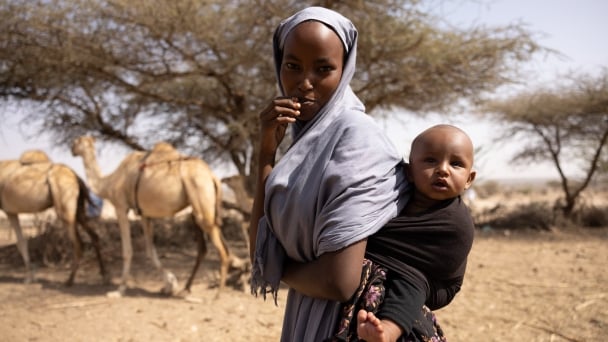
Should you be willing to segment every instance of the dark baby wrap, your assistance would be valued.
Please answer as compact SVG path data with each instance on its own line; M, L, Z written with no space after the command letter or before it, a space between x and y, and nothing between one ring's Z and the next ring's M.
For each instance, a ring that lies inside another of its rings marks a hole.
M461 287L466 267L466 260L472 246L474 234L474 225L468 209L459 196L458 198L444 201L424 213L413 215L402 214L389 222L378 232L368 238L367 249L360 286L351 300L343 306L341 322L333 341L357 341L355 320L357 312L362 309L376 313L379 318L392 320L404 329L405 334L399 341L444 341L443 333L431 311L445 306L450 303Z

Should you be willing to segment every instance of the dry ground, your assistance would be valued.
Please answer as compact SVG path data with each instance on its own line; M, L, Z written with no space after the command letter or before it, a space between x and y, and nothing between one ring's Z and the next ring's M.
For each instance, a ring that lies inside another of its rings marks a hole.
M68 289L61 284L68 276L68 267L38 267L37 272L38 284L22 284L23 274L15 246L10 244L0 249L0 341L278 341L280 333L285 290L279 300L279 306L257 299L233 286L228 288L218 300L214 299L217 264L217 254L212 246L195 282L190 298L163 298L156 294L161 285L159 276L144 258L142 250L136 250L133 269L135 282L127 297L116 299L106 297L106 293L116 287L100 285L100 278L92 251L87 251L85 263L79 272L74 286ZM507 234L503 231L478 231L470 257L464 288L451 305L436 313L451 342L472 341L603 341L608 332L608 279L606 264L608 260L608 228L588 230L559 229L553 232L521 231ZM158 248L164 263L183 281L188 276L195 251L169 245ZM116 285L121 271L120 249L105 242L103 247ZM232 239L230 248L241 256L247 255L244 244ZM7 236L7 227L1 226L0 238Z

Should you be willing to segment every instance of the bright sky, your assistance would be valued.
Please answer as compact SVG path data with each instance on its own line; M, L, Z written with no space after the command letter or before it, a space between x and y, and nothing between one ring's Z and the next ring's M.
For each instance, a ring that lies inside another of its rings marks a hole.
M476 1L458 0L445 2L436 10L447 20L455 24L468 26L474 23L492 25L502 25L512 23L525 23L529 30L540 33L538 41L541 45L557 50L566 56L560 59L551 57L534 61L529 67L539 73L533 79L542 82L556 81L558 74L573 71L593 72L603 66L608 67L608 46L605 42L605 35L608 30L608 22L605 18L608 11L608 1L602 0L502 0ZM412 138L426 128L435 124L448 121L466 130L476 146L483 146L492 151L478 158L478 180L518 178L556 178L557 174L552 165L548 164L517 166L512 165L509 161L517 146L503 147L488 146L498 128L485 122L465 116L450 118L429 115L422 119L407 118L400 122L383 123L388 133L402 153L407 156ZM72 157L68 147L56 146L46 137L30 137L26 140L27 125L19 127L17 120L10 117L0 125L0 160L17 158L24 150L36 148L45 150L54 162L64 163L74 168L77 173L84 176L81 158ZM103 174L111 172L128 151L115 147L107 146L98 151ZM15 111L15 108L0 107L5 112ZM219 170L215 171L221 176L227 176ZM438 6L441 1L436 0Z
M536 74L530 74L529 85L545 85L558 80L558 75L571 71L580 72L593 72L608 66L608 46L605 42L605 35L608 30L608 22L605 17L608 12L608 1L602 0L511 0L471 1L447 1L436 10L443 18L461 27L467 27L472 23L492 25L505 25L511 23L524 23L530 31L539 33L537 40L540 45L559 51L563 56L541 56L525 67ZM558 175L553 165L549 163L532 165L514 165L510 161L518 147L514 144L509 145L493 146L491 142L500 127L466 115L448 118L443 116L431 115L423 118L409 118L399 123L384 123L389 134L402 153L407 157L412 139L423 130L435 124L448 122L456 125L468 132L476 146L482 146L487 152L477 157L478 180L499 179L529 179L546 178L557 179Z

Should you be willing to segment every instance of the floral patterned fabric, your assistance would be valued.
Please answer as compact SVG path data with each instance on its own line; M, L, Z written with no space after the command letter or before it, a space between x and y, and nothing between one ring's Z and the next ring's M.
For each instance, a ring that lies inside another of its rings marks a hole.
M383 267L367 259L364 259L360 285L350 301L344 304L342 310L342 314L337 332L333 337L326 340L326 342L339 342L344 341L349 342L360 341L357 335L356 330L357 326L356 319L357 312L362 309L376 313L384 300L385 292L385 288L384 284L387 274L387 270ZM424 305L421 309L421 314L420 319L414 322L412 331L407 336L403 336L397 341L402 342L447 342L433 312Z

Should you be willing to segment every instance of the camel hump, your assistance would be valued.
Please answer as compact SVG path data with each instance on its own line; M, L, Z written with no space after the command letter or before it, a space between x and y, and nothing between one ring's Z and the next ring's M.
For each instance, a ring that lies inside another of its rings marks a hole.
M163 152L167 153L172 152L177 152L177 151L170 143L162 141L161 141L159 142L158 142L153 146L152 151L154 153L159 152Z
M182 156L179 151L175 149L172 145L166 142L162 141L156 143L153 147L146 159L146 163L155 163L169 161L173 161L178 160L182 158Z
M40 150L29 150L22 153L19 160L21 164L26 165L40 163L50 163L51 161L47 154L44 151Z

